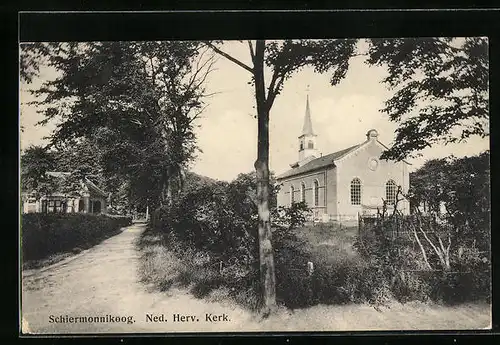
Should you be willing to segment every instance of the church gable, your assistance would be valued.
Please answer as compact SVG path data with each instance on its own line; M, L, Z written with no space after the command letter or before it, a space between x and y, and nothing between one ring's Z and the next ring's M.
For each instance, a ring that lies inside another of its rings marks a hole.
M355 148L342 157L336 160L336 166L344 166L348 164L354 164L359 166L359 168L365 168L358 164L365 162L360 162L369 158L373 158L373 161L380 163L380 157L383 152L385 148L382 144L377 141L366 141Z
M388 149L388 147L378 140L378 133L375 129L371 129L373 130L368 131L366 135L367 139L362 143L356 146L351 150L341 157L337 158L336 163L338 165L343 163L341 162L347 161L352 158L362 155L367 152L372 159L372 166L376 165L380 161L380 157L384 151ZM399 162L392 161L382 160L384 163L395 164L399 164L410 165L407 161L403 160ZM364 157L366 158L366 154Z
M370 130L367 135L367 140L357 148L336 162L337 170L337 177L339 208L339 213L352 214L370 212L382 207L383 201L388 199L388 190L391 198L394 190L400 185L404 194L407 192L409 187L408 163L402 161L398 162L382 159L380 159L381 154L388 148L377 140L378 135L375 130ZM397 206L406 208L407 205L402 205Z
M396 162L383 159L379 159L384 151L389 148L378 140L378 134L376 130L372 129L367 134L367 140L364 142L358 145L341 157L336 159L335 164L340 167L348 164L353 165L362 170L368 169L372 171L377 171L379 167L388 167L392 169L396 166L399 167L410 164L405 161Z

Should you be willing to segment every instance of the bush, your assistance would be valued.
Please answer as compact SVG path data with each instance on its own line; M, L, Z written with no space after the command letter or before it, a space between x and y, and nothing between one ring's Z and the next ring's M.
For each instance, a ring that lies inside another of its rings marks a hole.
M309 303L311 291L309 289L309 284L307 272L307 262L312 261L310 253L306 242L298 238L294 229L289 229L285 227L275 227L273 230L273 242L276 282L276 296L278 302L292 308L302 307Z
M259 288L259 257L257 237L258 220L255 202L255 181L251 176L241 175L232 183L217 182L188 189L172 202L171 206L159 209L154 216L155 221L150 230L162 234L166 246L191 267L180 278L184 284L191 284L192 292L197 296L204 296L217 289L224 289L236 300L248 299L247 307L255 308L258 303L257 299ZM281 217L274 211L270 219L286 225L273 226L273 243L275 254L275 265L277 281L277 298L285 304L297 298L296 290L297 278L291 271L304 272L304 262L307 262L307 254L302 243L291 230L305 222L305 215L308 211L304 203L297 203L292 208L280 208ZM205 259L196 260L201 257Z
M358 238L355 245L364 258L376 273L373 278L387 284L393 298L401 302L416 300L424 301L429 300L444 303L459 303L480 300L489 300L491 292L490 260L484 255L485 251L475 246L475 241L471 240L467 234L462 234L457 231L446 222L437 222L432 218L410 216L399 219L393 219L399 215L393 215L385 220L381 219L362 231L362 237ZM438 238L450 239L449 264L445 265L424 237L420 235L422 247L417 243L409 229L416 225L411 222L418 224L428 235L429 240L439 246ZM426 251L427 264L423 258L422 249ZM400 233L401 226L408 233Z
M69 252L76 248L86 249L100 242L104 239L118 232L120 228L131 224L133 220L129 217L123 217L74 213L31 213L29 214L23 214L21 218L22 256L23 261L44 259L51 255L60 253Z
M312 212L311 210L304 201L293 203L290 207L280 206L272 209L272 219L273 223L277 226L283 226L287 227L291 229L303 226L305 224Z
M378 277L379 272L354 253L345 250L343 241L337 238L337 243L320 244L333 236L344 236L344 241L352 235L336 230L334 226L325 224L319 224L301 229L275 231L279 236L274 236L276 251L275 257L278 300L288 308L302 308L317 304L336 304L359 303L381 304L387 301L391 296L387 281ZM308 260L314 263L314 271L312 276L308 276L307 267ZM299 233L300 237L295 234Z
M257 226L256 215L249 212L239 203L232 202L227 192L227 185L222 183L214 187L205 186L197 190L186 193L173 202L172 206L162 208L157 211L159 222L156 226L157 230L165 235L170 243L181 243L190 248L209 253L212 260L222 261L227 265L231 265L238 261L249 263L253 261L257 248L254 234Z

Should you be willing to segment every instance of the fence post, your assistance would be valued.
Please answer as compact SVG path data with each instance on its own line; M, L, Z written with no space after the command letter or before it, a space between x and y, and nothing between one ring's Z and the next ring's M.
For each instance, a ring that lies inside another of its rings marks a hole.
M358 228L358 237L360 237L361 233L361 219L360 214L361 213L357 212Z
M313 281L314 269L314 264L311 262L307 262L307 276L308 294L307 298L310 306L314 301Z

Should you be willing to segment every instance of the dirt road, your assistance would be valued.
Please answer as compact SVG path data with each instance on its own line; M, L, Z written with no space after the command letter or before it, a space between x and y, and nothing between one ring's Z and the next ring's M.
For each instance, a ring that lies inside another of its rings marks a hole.
M138 253L135 247L135 241L144 229L144 225L132 225L117 235L81 254L46 269L24 272L22 284L22 314L23 332L42 334L98 333L179 332L297 331L395 330L406 329L473 329L489 327L490 309L488 305L474 304L451 308L419 304L395 305L380 312L371 307L362 305L334 306L318 306L293 312L282 310L264 322L251 313L231 304L213 303L194 297L184 290L173 289L162 293L153 291L138 281Z

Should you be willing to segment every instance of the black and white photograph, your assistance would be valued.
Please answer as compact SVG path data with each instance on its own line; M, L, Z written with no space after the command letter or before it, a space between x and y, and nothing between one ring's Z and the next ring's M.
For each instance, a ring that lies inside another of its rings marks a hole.
M311 332L491 330L491 231L489 111L489 44L488 37L396 37L307 39L21 42L19 46L19 82L20 332L26 335L254 332Z

